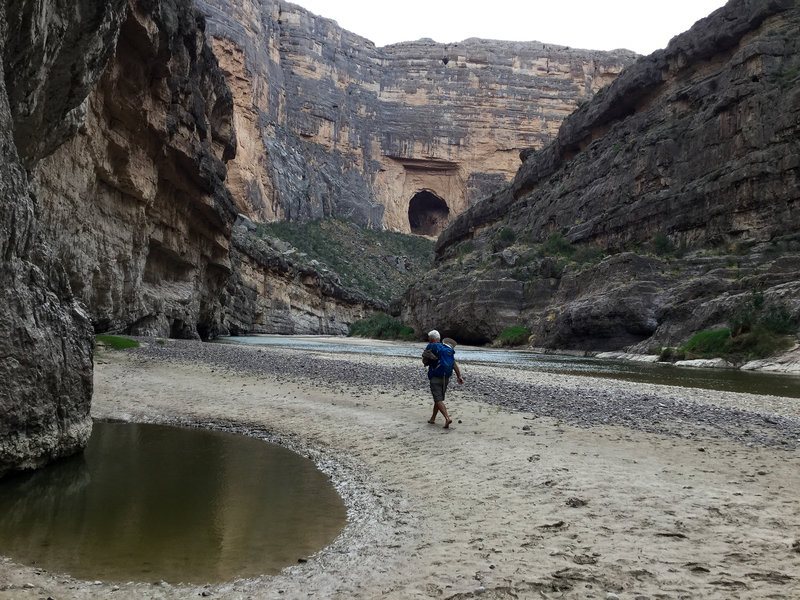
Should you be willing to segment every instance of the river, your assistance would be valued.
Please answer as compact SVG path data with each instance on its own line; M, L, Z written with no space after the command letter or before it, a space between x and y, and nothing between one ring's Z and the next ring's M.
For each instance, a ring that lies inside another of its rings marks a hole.
M619 359L605 359L554 354L544 354L530 351L464 346L459 345L456 350L457 360L467 368L471 364L512 366L536 371L618 379L627 381L696 388L800 398L800 376L724 369L678 367L667 363L643 363ZM251 335L219 338L215 342L220 343L302 350L312 352L367 353L418 359L424 347L424 342L402 342L325 336Z

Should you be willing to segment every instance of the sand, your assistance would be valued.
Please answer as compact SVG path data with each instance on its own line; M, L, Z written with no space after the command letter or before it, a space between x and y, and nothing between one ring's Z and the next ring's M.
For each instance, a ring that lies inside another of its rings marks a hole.
M527 412L518 412L484 402L488 388L501 395L508 382L558 389L585 399L646 392L647 397L715 407L722 411L754 411L792 427L800 420L800 400L695 390L464 365L465 385L449 392L447 404L455 421L449 430L427 423L432 406L423 369L402 358L214 348L232 357L228 366L180 352L158 357L159 348L146 355L106 351L95 366L94 418L199 425L264 437L311 457L331 478L348 505L349 523L335 543L278 575L200 586L141 583L85 582L5 560L0 561L0 598L344 598L412 598L727 599L800 599L800 456L795 439L776 446L721 433L704 437L703 431L688 425L683 437L681 420L673 417L667 435L621 425L589 424ZM411 381L399 386L386 378L332 377L298 371L306 361L340 362L353 374L394 372ZM274 367L239 371L231 367L243 352ZM295 353L300 361L282 369L274 366ZM481 394L469 386L481 380Z

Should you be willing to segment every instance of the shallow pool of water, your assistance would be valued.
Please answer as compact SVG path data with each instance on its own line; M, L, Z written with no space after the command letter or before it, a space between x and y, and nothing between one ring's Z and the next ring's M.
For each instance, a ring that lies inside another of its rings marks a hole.
M0 480L0 554L19 562L89 580L120 581L160 581L202 584L275 573L332 543L346 523L346 507L327 477L311 461L287 449L254 438L215 431L151 425L96 422L85 453L35 472Z
M728 369L702 369L682 367L661 363L641 363L633 361L537 353L521 350L508 350L457 346L456 358L462 365L476 364L508 366L551 373L558 373L619 379L627 381L779 396L800 398L800 377L793 375L750 372ZM216 341L220 343L280 347L314 351L380 354L418 359L425 343L411 343L371 341L359 339L303 336L253 335L222 338Z

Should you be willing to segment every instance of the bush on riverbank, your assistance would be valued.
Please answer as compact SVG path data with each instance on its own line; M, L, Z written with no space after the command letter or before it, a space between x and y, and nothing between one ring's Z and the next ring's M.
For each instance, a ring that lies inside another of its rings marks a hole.
M386 313L378 312L367 318L352 323L349 328L349 336L364 337L378 339L391 339L414 340L415 336L413 328L406 326Z
M659 349L661 360L675 360L720 357L733 362L741 362L769 357L789 349L796 341L796 336L792 335L797 329L797 324L784 306L763 307L763 297L755 293L746 306L731 318L731 328L702 331L696 334L685 344L678 349L668 348Z
M522 326L513 326L507 328L501 332L500 336L496 339L494 345L497 346L517 346L526 344L531 336L531 332L526 328Z
M99 343L110 349L117 350L139 347L140 345L138 341L123 337L101 334L95 336L96 343Z

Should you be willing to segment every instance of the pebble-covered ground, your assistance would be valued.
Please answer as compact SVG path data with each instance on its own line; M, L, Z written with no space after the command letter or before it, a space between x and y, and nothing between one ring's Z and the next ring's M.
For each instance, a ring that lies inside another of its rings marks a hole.
M798 552L800 406L797 399L640 383L463 362L464 385L451 384L446 403L455 422L446 430L442 418L430 425L431 397L420 360L369 352L315 351L148 339L142 349L120 352L98 349L92 415L96 419L192 426L229 431L276 443L311 459L330 479L348 507L348 523L334 543L270 576L194 583L151 581L85 581L0 558L0 600L115 598L119 600L175 600L200 596L230 600L330 598L334 600L512 598L655 600L747 600L800 598L800 578L796 577Z
M587 385L579 388L509 380L483 371L471 374L463 392L492 405L515 411L554 418L574 426L616 425L647 432L693 439L713 438L735 440L744 444L770 446L794 449L800 448L800 419L778 415L696 402L680 398L637 392L597 383L595 379L587 378ZM400 364L391 366L365 361L363 368L353 368L352 360L359 360L351 354L348 361L330 360L312 352L245 347L189 341L158 343L153 340L141 340L146 343L131 352L144 360L172 360L206 363L224 369L253 374L272 374L305 379L309 384L373 386L382 390L420 390L421 370L419 366Z

